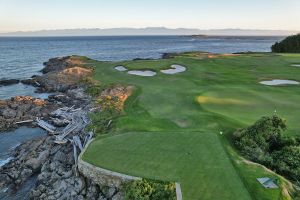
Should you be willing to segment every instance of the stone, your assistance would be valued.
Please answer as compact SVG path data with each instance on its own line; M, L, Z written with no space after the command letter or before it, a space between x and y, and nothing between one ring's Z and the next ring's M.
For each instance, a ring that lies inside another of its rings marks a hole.
M64 162L66 159L66 154L61 151L58 151L54 156L53 160L55 161Z
M115 187L114 187L110 187L108 190L107 195L110 199L112 197L116 194L117 190Z
M31 105L29 104L22 104L18 106L18 111L25 113L26 112L30 110L31 109Z
M124 200L124 194L120 192L117 193L110 199L115 200Z
M19 83L20 81L16 79L8 79L6 80L0 80L0 86L6 86Z
M46 160L49 155L49 150L44 150L46 151L41 152L37 158L33 158L29 159L26 163L27 166L31 168L35 171L39 170L40 169L42 165Z
M75 180L74 186L74 190L78 193L80 193L85 187L85 183L83 179L78 177L76 177Z
M16 116L17 112L14 110L10 108L5 108L5 109L1 111L0 116L1 114L4 118L8 119L13 118Z
M21 172L21 176L24 177L28 177L32 175L33 173L31 169L26 168Z

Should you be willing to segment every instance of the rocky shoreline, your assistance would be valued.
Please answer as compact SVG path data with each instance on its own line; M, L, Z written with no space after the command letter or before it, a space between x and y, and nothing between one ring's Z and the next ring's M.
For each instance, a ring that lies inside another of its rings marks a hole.
M55 136L49 135L25 142L20 145L14 150L11 161L0 168L0 190L12 194L32 177L36 177L34 187L31 189L29 199L80 199L121 200L124 196L119 188L108 186L95 184L92 180L85 177L78 173L76 163L73 155L74 147L69 141L65 144L55 144ZM0 100L0 132L15 129L22 125L17 122L35 120L37 117L45 120L54 126L59 127L67 125L60 120L53 118L52 113L59 108L67 107L80 108L86 109L87 113L91 108L92 97L85 93L85 86L78 81L88 77L92 74L93 69L84 65L79 57L69 56L68 57L54 58L45 63L45 67L42 71L43 75L34 76L30 79L17 81L17 83L29 84L35 86L39 92L56 92L45 100L33 98L28 96L22 97L15 97L8 100ZM79 132L75 134L83 141L86 135L83 129ZM29 122L28 125L33 127L37 124ZM72 132L68 137L75 136ZM12 84L12 81L7 82Z

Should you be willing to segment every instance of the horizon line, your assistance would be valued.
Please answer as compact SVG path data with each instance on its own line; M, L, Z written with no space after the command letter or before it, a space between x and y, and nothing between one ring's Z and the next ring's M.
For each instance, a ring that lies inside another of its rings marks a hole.
M7 31L3 31L5 32L0 31L0 34L20 33L42 32L43 31L59 31L78 30L100 30L119 29L149 29L154 28L152 29L158 28L162 29L175 30L182 29L191 30L208 31L227 30L232 30L251 31L281 31L296 32L300 32L300 30L282 29L271 29L265 28L267 29L255 28L241 28L237 27L233 28L211 28L207 29L183 27L177 27L175 28L163 26L154 26L134 27L128 27L124 26L126 27L120 27L100 28L64 28L45 29L25 30Z

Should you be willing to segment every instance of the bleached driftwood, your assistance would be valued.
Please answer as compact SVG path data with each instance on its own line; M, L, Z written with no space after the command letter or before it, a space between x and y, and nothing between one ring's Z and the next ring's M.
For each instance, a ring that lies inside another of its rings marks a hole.
M57 128L53 126L45 121L38 118L36 119L37 125L51 133L54 133L56 129Z
M93 136L93 132L88 132L85 137L83 147L85 147L87 143L91 140Z
M73 136L73 141L80 150L81 152L83 150L83 146L79 137L80 136Z
M33 120L29 119L31 120L27 120L16 122L14 123L16 124L29 123L35 121Z

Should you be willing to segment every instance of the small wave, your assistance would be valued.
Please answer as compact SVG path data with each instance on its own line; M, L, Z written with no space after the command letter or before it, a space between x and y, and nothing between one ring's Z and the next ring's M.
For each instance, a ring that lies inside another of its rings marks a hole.
M17 143L17 144L13 146L8 150L13 150L17 148L17 147L21 145L21 143Z
M0 162L0 167L1 167L10 162L13 158L14 157L10 157L6 159L1 159Z

